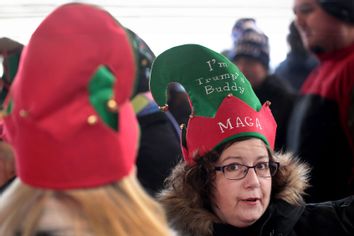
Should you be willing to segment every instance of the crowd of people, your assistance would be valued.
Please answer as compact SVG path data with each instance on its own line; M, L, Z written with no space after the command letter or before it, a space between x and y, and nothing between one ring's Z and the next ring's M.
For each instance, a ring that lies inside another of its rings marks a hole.
M125 27L107 11L99 6L83 3L69 3L59 6L41 22L26 45L5 37L0 39L0 54L2 58L3 72L0 82L0 235L8 236L63 235L168 235L176 236L245 235L354 235L354 0L293 0L294 21L289 24L289 33L286 39L290 47L287 57L273 70L270 66L270 53L269 40L254 18L237 18L231 31L232 47L222 52L213 51L205 45L191 44L177 45L156 56L149 46L134 30Z

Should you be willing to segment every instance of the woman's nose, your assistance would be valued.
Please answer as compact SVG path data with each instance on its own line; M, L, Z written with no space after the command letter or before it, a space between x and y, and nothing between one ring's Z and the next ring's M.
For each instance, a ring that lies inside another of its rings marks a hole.
M244 186L247 188L252 188L259 187L260 185L259 178L254 168L250 168L244 179Z

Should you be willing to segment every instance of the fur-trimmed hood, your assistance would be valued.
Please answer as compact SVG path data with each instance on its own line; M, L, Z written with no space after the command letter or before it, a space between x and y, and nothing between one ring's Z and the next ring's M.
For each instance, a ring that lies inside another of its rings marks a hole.
M179 193L176 188L171 186L160 193L159 198L166 211L171 226L183 236L190 235L212 235L213 227L213 223L220 223L220 221L215 214L204 208L202 203L196 202L195 199L188 199L184 195ZM276 176L280 181L276 190L273 185L272 199L274 200L278 199L283 200L292 205L299 205L303 204L303 199L304 191L308 186L308 177L310 169L307 164L303 163L297 158L290 153L274 153L274 159L280 163L279 171ZM185 163L181 163L175 167L172 175L177 175L184 171Z

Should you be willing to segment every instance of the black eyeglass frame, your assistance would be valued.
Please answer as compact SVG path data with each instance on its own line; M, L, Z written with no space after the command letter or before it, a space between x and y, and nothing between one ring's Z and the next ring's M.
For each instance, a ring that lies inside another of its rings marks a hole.
M223 172L224 177L231 180L240 180L246 177L249 171L249 169L253 168L255 172L258 177L267 178L271 177L275 175L279 169L280 163L278 162L272 161L268 161L270 162L260 162L253 166L250 166L237 163L232 163L222 166L217 166L213 169L216 171L220 171ZM248 168L244 171L244 175L240 178L230 178L226 177L225 172L225 168L234 164L235 164ZM260 176L257 172L257 171L256 167L260 165L260 164L264 164L267 163L269 167L269 169L271 169L271 165L274 165L275 169L274 173L273 174L270 170L270 176Z

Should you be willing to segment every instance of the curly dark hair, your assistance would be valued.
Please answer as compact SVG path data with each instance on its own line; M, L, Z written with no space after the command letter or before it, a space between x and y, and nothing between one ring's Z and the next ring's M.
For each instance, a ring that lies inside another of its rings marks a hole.
M226 143L215 150L208 152L205 156L195 157L196 165L188 165L182 160L174 169L171 175L165 180L165 187L169 189L173 188L175 194L182 198L189 199L190 208L202 208L211 213L212 212L213 194L215 186L213 185L216 174L214 169L215 167L215 163L218 159L223 151L235 142L246 140L252 137L241 137L243 138L238 138ZM279 171L272 178L272 196L277 194L284 184L284 178L282 178L283 172ZM274 161L274 153L267 147L270 160ZM169 198L165 194L164 199Z

